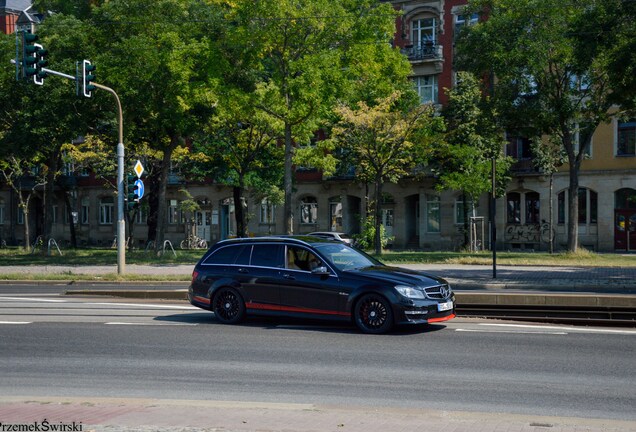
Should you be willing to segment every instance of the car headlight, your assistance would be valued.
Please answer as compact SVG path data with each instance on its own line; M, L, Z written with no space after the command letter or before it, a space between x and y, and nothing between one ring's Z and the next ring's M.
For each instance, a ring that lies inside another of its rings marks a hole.
M403 286L397 285L399 286L395 286L395 289L403 296L407 298L414 299L424 299L426 298L424 292L413 287L409 286Z

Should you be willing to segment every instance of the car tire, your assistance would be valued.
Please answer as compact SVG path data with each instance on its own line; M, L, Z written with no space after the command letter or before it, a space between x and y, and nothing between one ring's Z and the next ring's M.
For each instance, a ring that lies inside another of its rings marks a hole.
M354 308L354 317L355 323L360 330L365 333L374 334L387 333L393 326L393 314L390 303L383 296L376 294L366 294L357 301Z
M228 287L218 289L212 300L212 310L214 313L217 320L225 324L234 324L244 320L246 308L243 299L237 291Z

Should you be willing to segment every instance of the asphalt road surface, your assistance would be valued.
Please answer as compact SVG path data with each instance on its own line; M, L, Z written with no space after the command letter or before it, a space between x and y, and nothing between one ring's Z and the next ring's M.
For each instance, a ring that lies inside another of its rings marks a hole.
M0 395L115 397L328 404L374 407L397 407L527 414L635 421L636 413L636 329L611 329L527 324L496 321L457 319L441 325L400 329L389 335L362 335L352 326L288 320L251 319L237 327L218 324L211 313L180 303L134 301L97 298L61 298L54 294L22 295L8 292L0 294Z

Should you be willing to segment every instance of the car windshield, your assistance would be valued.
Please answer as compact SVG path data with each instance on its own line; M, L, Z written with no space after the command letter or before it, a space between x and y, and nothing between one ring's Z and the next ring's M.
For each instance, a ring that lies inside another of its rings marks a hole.
M329 243L324 244L318 244L314 245L319 252L335 267L339 270L343 271L362 268L372 266L381 265L383 264L362 252L347 246L341 244Z

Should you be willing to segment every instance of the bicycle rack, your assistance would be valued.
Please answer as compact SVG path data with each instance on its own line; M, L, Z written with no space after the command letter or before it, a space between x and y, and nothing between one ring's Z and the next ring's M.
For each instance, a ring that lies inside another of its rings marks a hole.
M37 247L38 248L43 242L43 238L41 235L37 237L32 246L31 254L34 254Z
M49 256L51 255L51 246L54 245L58 252L61 257L63 255L55 239L51 238L50 238L48 242L47 253L48 257Z
M177 255L170 240L165 240L163 243L162 254L165 253L166 248L166 244L168 244L175 258L177 257Z

